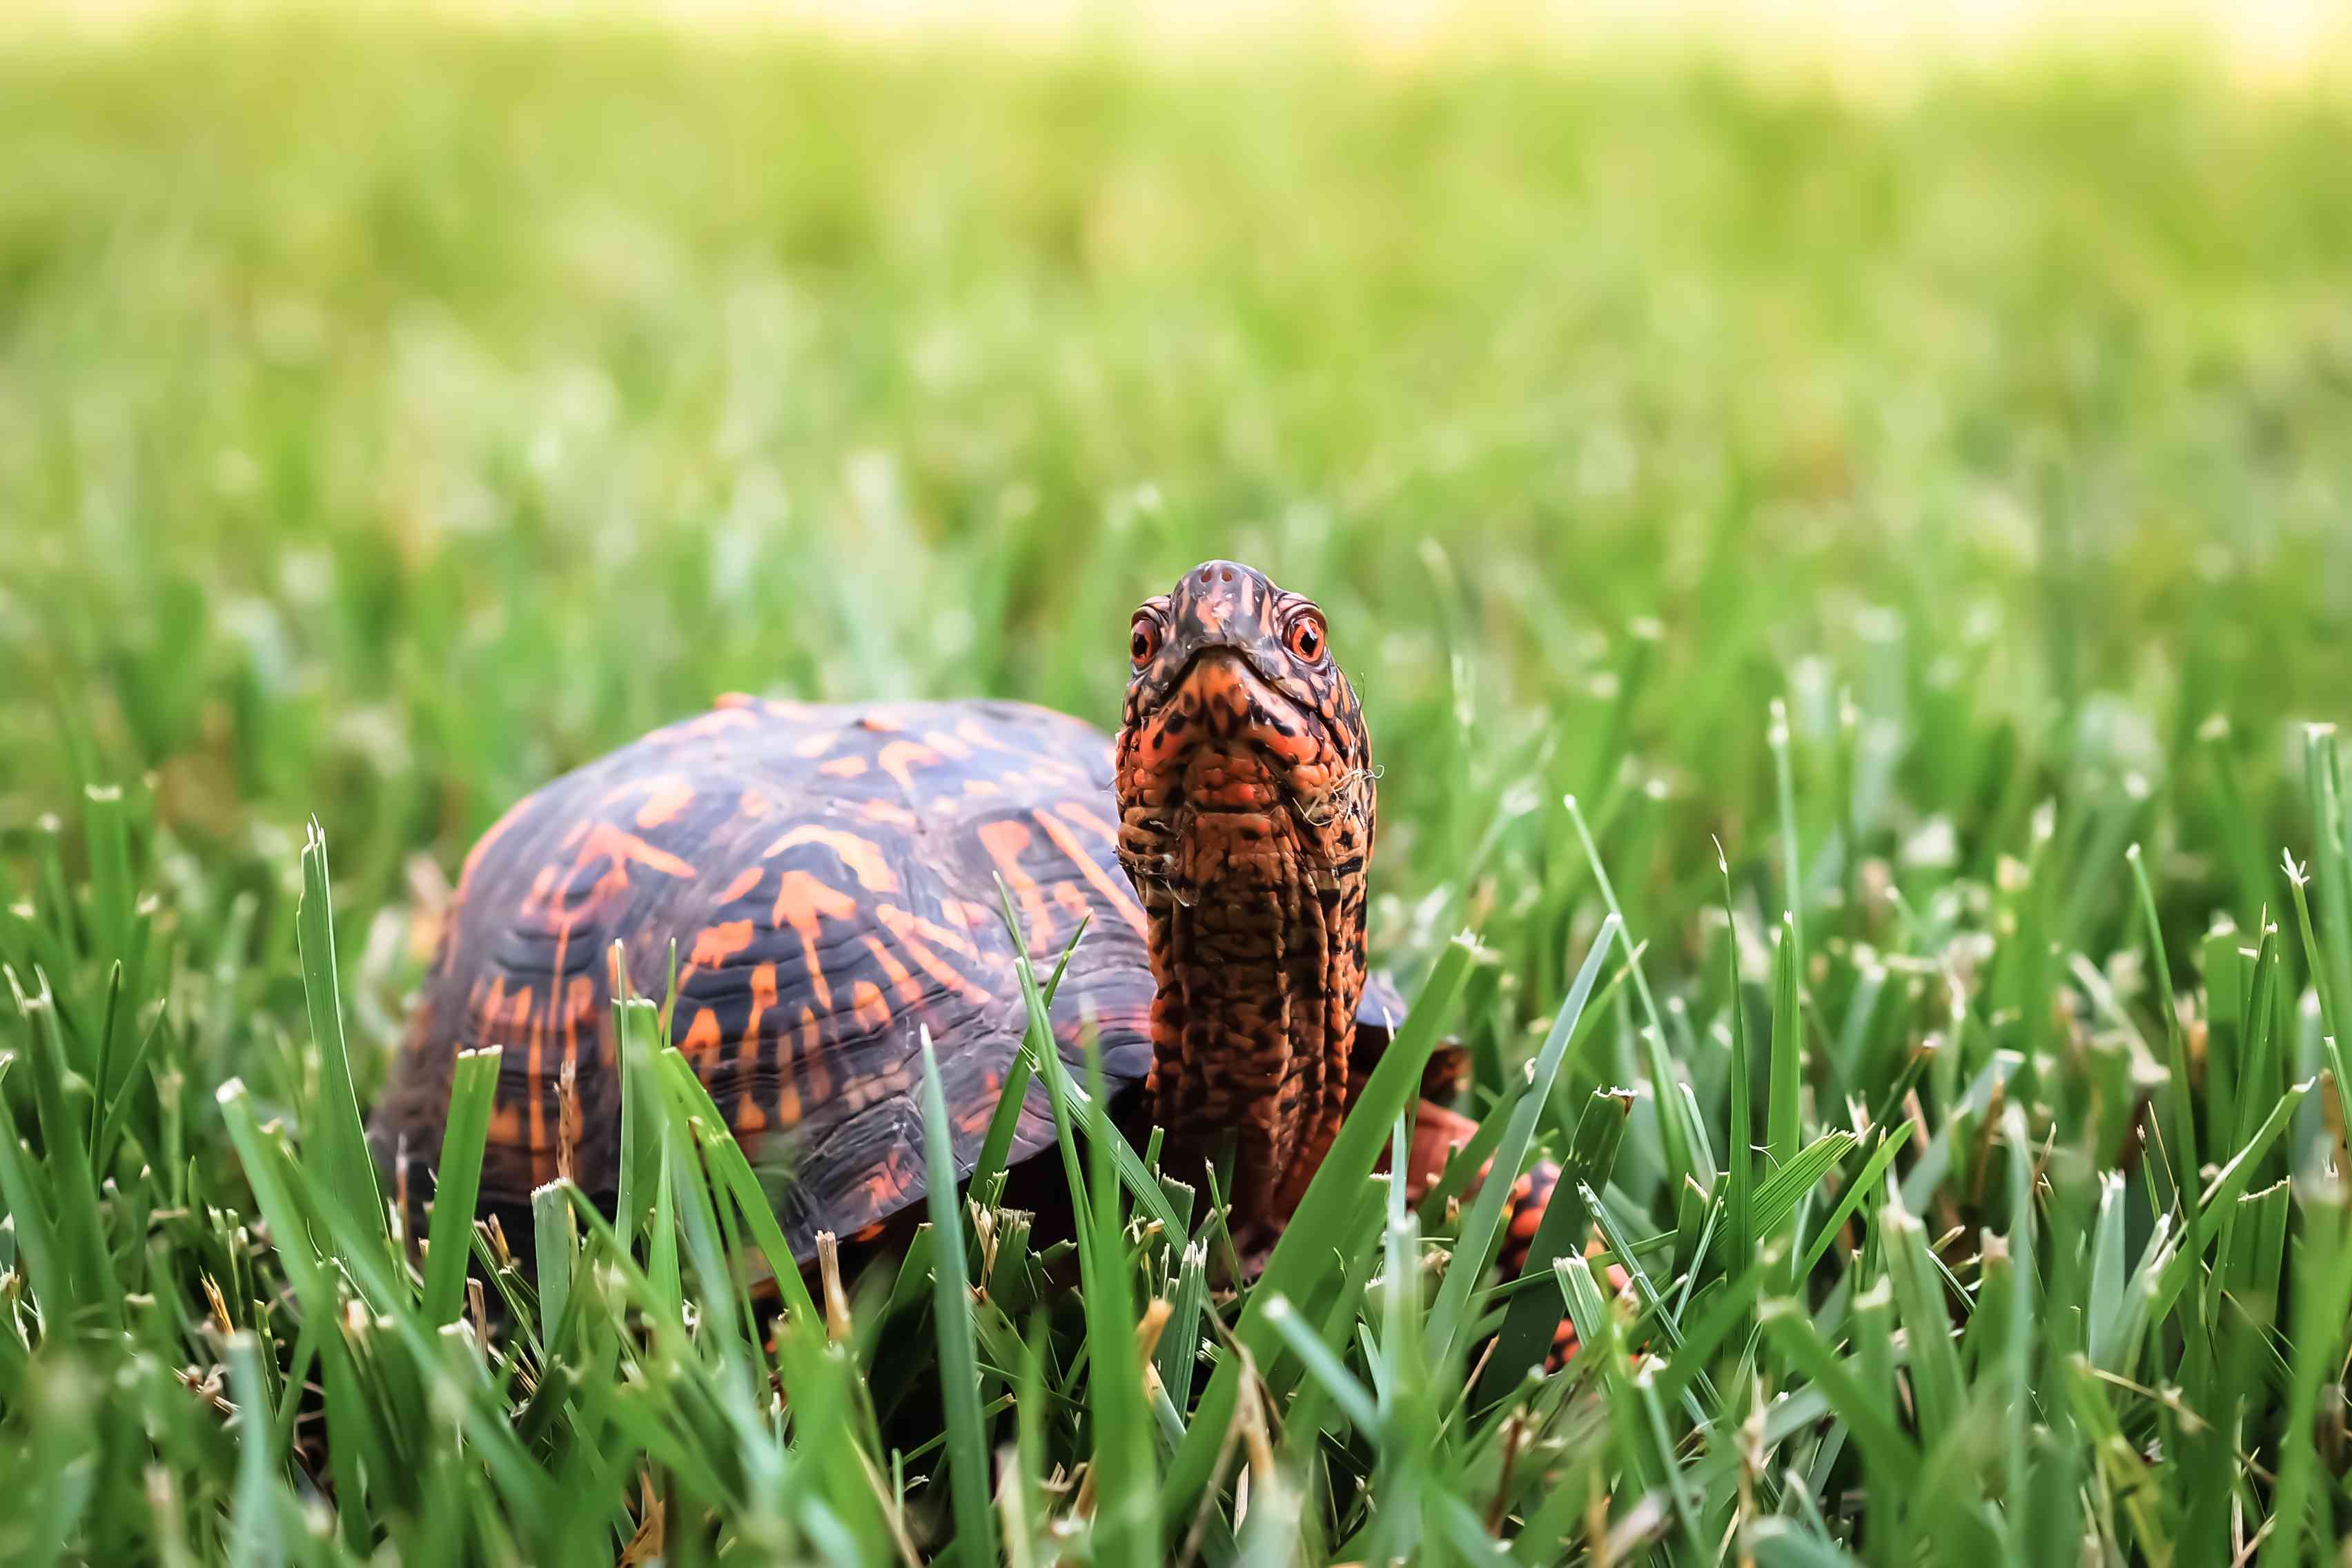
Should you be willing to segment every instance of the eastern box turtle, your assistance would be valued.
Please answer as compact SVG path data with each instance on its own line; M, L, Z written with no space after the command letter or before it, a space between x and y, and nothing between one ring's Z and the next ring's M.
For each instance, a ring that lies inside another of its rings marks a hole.
M516 1210L558 1173L560 1144L579 1184L609 1203L618 1173L620 1080L608 1005L613 943L640 985L679 955L672 1036L755 1161L789 1173L777 1196L784 1234L805 1263L820 1233L862 1234L916 1205L924 1192L918 1026L935 1041L961 1172L972 1167L1026 1021L996 884L1011 889L1035 962L1045 967L1088 922L1051 1009L1063 1057L1083 1073L1082 1034L1093 1025L1113 1111L1138 1141L1156 1122L1171 1170L1193 1169L1228 1134L1233 1140L1232 1226L1245 1258L1269 1244L1302 1193L1402 1003L1365 972L1365 875L1374 841L1376 775L1359 700L1333 658L1322 612L1249 567L1212 561L1137 610L1130 630L1131 676L1117 739L1063 714L1004 700L833 707L733 697L553 782L512 808L469 853L407 1043L369 1132L376 1155L404 1192L418 1193L437 1157L457 1052L504 1047L481 1184L485 1208ZM1417 1197L1474 1128L1465 1118L1424 1102L1408 1180ZM1044 1089L1033 1084L1013 1151L1018 1163L1055 1142ZM1555 1173L1524 1176L1511 1243L1525 1249Z

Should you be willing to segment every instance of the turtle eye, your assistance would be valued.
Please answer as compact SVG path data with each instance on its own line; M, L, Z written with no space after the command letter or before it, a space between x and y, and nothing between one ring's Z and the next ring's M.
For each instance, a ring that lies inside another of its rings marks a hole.
M1148 664L1161 647L1162 636L1158 621L1148 615L1139 615L1134 622L1131 630L1130 654L1133 664L1139 668Z
M1294 656L1310 664L1319 663L1327 653L1327 630L1320 614L1310 611L1300 615L1291 623L1286 637L1286 647Z

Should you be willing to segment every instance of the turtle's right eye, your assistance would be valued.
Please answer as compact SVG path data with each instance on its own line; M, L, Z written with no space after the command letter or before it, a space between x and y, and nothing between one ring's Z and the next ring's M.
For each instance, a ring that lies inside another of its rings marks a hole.
M1161 646L1162 635L1157 618L1146 614L1139 615L1132 626L1130 650L1132 662L1139 669L1150 662Z

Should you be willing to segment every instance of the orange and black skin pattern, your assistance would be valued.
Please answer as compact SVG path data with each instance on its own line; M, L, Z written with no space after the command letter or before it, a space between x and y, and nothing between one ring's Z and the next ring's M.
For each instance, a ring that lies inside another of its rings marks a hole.
M1347 1105L1356 1014L1365 982L1365 880L1375 833L1375 789L1369 738L1357 696L1332 655L1326 617L1312 602L1239 563L1213 561L1184 574L1171 594L1140 605L1130 626L1131 675L1117 745L1118 852L1147 910L1152 976L1150 1103L1174 1159L1199 1161L1228 1132L1234 1138L1234 1210L1237 1240L1265 1244L1328 1149Z
M1196 569L1139 610L1127 635L1132 676L1118 736L1037 707L996 701L839 706L731 698L543 786L494 825L469 854L391 1084L369 1124L373 1150L413 1209L431 1194L457 1052L497 1046L502 1054L481 1187L486 1210L520 1210L533 1187L565 1173L604 1200L617 1184L620 1085L608 1003L619 982L658 998L678 963L671 1036L771 1185L788 1240L805 1262L820 1232L885 1240L924 1194L919 1053L925 1030L938 1051L960 1173L975 1162L1026 1021L997 886L1010 890L1033 963L1045 969L1086 929L1052 1008L1061 1054L1079 1072L1089 1034L1098 1044L1111 1106L1139 1144L1157 1119L1175 1159L1235 1131L1234 1230L1265 1245L1279 1231L1403 1007L1394 989L1364 971L1364 875L1374 838L1374 780L1363 718L1314 605L1247 568L1221 561ZM1022 1162L1054 1142L1043 1088L1033 1083L1011 1154ZM1458 1147L1473 1124L1424 1103L1422 1127ZM1541 1196L1532 1187L1513 1230L1530 1236Z

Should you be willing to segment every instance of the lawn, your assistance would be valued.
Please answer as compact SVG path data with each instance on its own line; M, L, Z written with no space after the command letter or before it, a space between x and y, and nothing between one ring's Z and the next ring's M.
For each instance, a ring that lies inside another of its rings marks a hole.
M160 26L0 50L0 1561L475 1561L1469 1562L2051 1563L2332 1562L2347 1492L2352 1229L2337 1047L2352 1007L2352 812L2332 723L2352 720L2352 97L2328 85L2250 96L2177 56L2020 63L1873 105L1681 55L1368 65L1304 46L1203 61L854 49L739 32L383 21ZM476 1236L448 1208L422 1265L388 1236L357 1142L467 846L521 793L729 689L830 699L1010 694L1115 723L1132 605L1205 556L1247 559L1323 604L1383 767L1372 944L1418 1005L1314 1196L1317 1227L1237 1300L1205 1289L1210 1198L1124 1181L1071 1098L1086 1289L1042 1290L1001 1217L852 1280L853 1321L753 1307L726 1259L761 1254L767 1214L647 1009L624 1009L645 1161L617 1226L551 1188L529 1235ZM1404 1205L1366 1171L1440 1029L1468 1045L1504 1162L1549 1150L1609 1256L1497 1286L1492 1205ZM1491 1372L1568 1310L1586 1348L1548 1378Z

